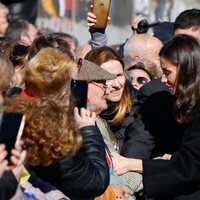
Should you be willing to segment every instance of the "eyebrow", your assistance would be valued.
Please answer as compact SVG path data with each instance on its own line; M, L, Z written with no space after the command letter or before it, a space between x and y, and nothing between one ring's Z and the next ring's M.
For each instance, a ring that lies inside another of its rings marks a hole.
M121 72L116 75L117 76L125 75L124 74L124 72Z

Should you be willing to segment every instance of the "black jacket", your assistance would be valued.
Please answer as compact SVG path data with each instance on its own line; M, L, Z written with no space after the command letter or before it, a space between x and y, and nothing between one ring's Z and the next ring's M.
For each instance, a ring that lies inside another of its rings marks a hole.
M16 179L12 173L13 172L5 172L1 178L0 179L0 199L3 200L7 200L14 196L17 188L18 187L18 183Z
M81 131L83 138L83 144L81 148L77 151L76 155L69 158L61 161L52 166L46 167L42 167L32 168L42 179L47 181L59 189L68 196L72 199L78 199L82 200L92 198L101 194L105 191L109 183L109 168L105 156L105 145L102 137L99 130L96 126L88 126L81 129Z
M171 154L172 154L176 151L177 151L180 146L181 140L183 133L183 129L175 120L175 118L173 112L173 107L175 99L170 93L166 91L161 91L163 92L158 92L151 95L142 106L141 113L143 122L145 125L145 127L153 137L155 145L151 155L152 158L159 156L161 156L166 153Z
M134 107L134 120L129 126L126 131L125 136L125 140L124 144L122 148L122 154L126 157L131 157L135 158L146 159L152 157L162 156L165 153L174 153L179 147L183 131L183 130L176 122L173 115L173 108L174 98L168 91L167 87L159 80L161 79L156 79L146 84L139 90L138 95L138 101Z
M156 197L156 200L165 200L163 199L172 200L200 200L200 106L196 107L192 122L185 130L181 146L179 150L173 154L172 158L168 161L164 160L147 160L143 161L143 165L144 175L143 173L144 181L144 186L147 196L152 197Z
M161 79L157 79L145 84L143 87L142 86L138 92L138 101L133 105L133 109L131 113L128 115L132 116L132 122L127 126L125 131L124 134L124 142L121 149L121 155L131 158L147 159L151 157L152 153L152 151L154 148L155 143L155 139L156 139L152 133L153 133L149 128L146 123L150 121L150 122L154 124L154 126L159 118L155 118L158 116L164 114L159 110L163 110L163 106L161 105L148 103L150 98L154 94L156 94L161 91L164 91L169 94L167 87L159 80ZM160 101L160 100L159 96L156 100ZM156 115L156 117L152 118L152 115ZM158 124L153 127L156 127L160 125Z
M132 102L132 111L127 114L122 123L118 126L116 126L110 125L110 128L113 132L121 148L120 154L126 157L132 157L136 158L145 159L150 158L152 149L153 149L154 145L152 137L149 133L149 132L144 129L141 117L141 115L139 115L139 111L140 105L139 107L136 97L137 99L137 90L133 88L129 81L126 81L126 86L128 89L130 93ZM109 120L108 116L109 117L113 118L115 116L112 116L108 115L109 111L104 111L101 115L104 119ZM109 103L109 108L112 109L112 106L115 107L115 103Z

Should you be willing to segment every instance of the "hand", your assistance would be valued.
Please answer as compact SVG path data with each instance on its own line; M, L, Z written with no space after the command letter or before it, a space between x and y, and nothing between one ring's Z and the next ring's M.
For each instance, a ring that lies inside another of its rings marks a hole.
M77 107L75 107L74 110L74 114L75 120L77 123L79 128L81 128L87 126L95 125L96 118L96 114L95 113L85 109L86 108L82 108L80 109L80 113L79 115L79 111Z
M128 196L133 194L133 191L127 187L118 185L115 185L111 184L111 186L114 192L116 199L117 200L124 200L128 199Z
M113 167L113 171L118 175L121 175L131 171L134 171L139 173L143 173L143 161L141 159L127 158L124 157L119 155L119 154L112 152L111 156L112 156Z
M128 162L128 158L126 158L116 153L112 152L111 156L112 156L113 167L113 171L118 175L121 175L128 172L129 171L128 164L129 164Z
M8 168L8 161L5 159L7 155L7 151L5 149L5 145L4 144L0 144L0 178L1 178L3 174Z
M16 145L15 149L12 149L11 151L11 155L10 159L11 163L10 162L9 168L13 173L17 180L19 180L21 177L22 167L26 157L26 153L28 153L24 150L22 150L22 147L23 143L21 140L20 143L17 145Z
M91 12L88 12L87 15L87 24L89 27L93 27L96 23L97 22L96 17L96 15Z
M138 26L138 25L141 20L145 19L145 17L141 15L137 15L139 16L136 16L133 22L132 26L135 30L134 29L133 34L137 34L136 28L137 30Z
M87 15L87 24L89 27L93 27L96 23L97 22L96 17L96 15L94 13L90 12L88 12ZM108 21L111 21L111 19L108 15Z
M162 157L163 160L170 160L172 155L170 154L164 154Z

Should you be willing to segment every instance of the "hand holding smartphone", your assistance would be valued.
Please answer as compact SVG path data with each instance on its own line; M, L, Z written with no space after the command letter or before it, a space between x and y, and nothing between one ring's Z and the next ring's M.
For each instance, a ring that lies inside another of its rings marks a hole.
M105 28L107 24L108 18L109 13L110 5L111 0L93 0L92 14L93 12L96 16L96 19L97 21L95 25L94 24L94 28L101 29L105 29Z

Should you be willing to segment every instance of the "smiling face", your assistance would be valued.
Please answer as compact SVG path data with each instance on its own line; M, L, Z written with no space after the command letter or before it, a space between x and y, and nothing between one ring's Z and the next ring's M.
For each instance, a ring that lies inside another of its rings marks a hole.
M166 85L169 89L171 94L173 95L175 94L176 84L176 79L178 71L178 69L177 65L176 65L172 63L166 59L161 57L161 64L163 72L163 74L161 80L162 82L166 84Z
M124 90L125 84L125 77L122 64L119 61L115 60L109 60L101 65L101 69L102 68L107 71L111 73L116 75L118 77L114 79L106 81L107 87L108 85L106 97L107 100L112 102L116 102L120 101L121 98Z

